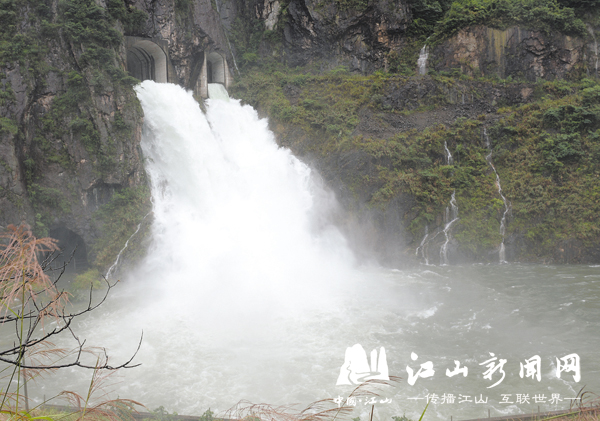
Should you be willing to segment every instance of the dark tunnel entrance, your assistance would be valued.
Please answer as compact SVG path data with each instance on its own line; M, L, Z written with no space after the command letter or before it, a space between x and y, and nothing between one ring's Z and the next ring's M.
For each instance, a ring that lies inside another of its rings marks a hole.
M49 236L57 240L61 255L54 261L53 267L58 267L63 264L70 261L64 273L81 273L85 271L89 268L86 245L81 236L70 230L64 227L58 227L51 230Z
M165 53L159 45L149 40L130 37L127 43L127 70L130 75L142 81L149 79L159 83L165 83L168 81L167 62L167 58Z
M212 52L206 56L207 83L218 83L226 85L226 70L225 61L224 57L219 54L220 53Z

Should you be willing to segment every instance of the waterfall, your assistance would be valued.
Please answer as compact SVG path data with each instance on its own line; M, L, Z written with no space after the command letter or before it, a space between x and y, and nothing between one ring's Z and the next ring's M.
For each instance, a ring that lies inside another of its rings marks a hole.
M429 48L427 44L421 48L417 64L418 66L418 71L420 75L425 75L427 72L427 63L429 52Z
M440 250L440 264L445 265L449 264L447 254L447 250L448 244L450 240L450 235L449 233L450 229L455 222L458 221L458 207L455 198L455 191L453 191L450 202L450 206L446 207L445 216L445 225L443 231L445 237L445 241L442 246ZM446 153L446 157L447 165L453 165L454 161L451 153L447 145L447 141L444 141L444 148Z
M126 276L100 310L89 313L73 329L89 346L108 349L113 365L126 361L134 353L143 330L143 343L134 361L142 366L121 371L117 388L107 398L126 396L154 408L160 406L184 414L201 414L209 408L226 419L225 411L240 400L284 405L297 401L303 406L313 401L348 395L355 387L338 389L336 382L347 347L360 343L368 350L384 346L391 364L389 375L404 375L399 362L405 360L413 367L429 359L428 355L415 362L408 360L412 351L424 353L436 344L432 359L468 361L498 347L498 338L506 339L504 358L516 361L535 352L535 345L521 339L543 334L548 355L563 355L574 338L589 346L581 350L582 359L596 363L596 344L584 339L594 335L593 325L576 337L559 329L555 335L544 335L556 327L552 309L561 308L569 325L582 321L574 304L582 293L569 295L574 280L549 271L547 266L527 268L527 282L515 295L515 279L523 279L523 268L512 264L480 269L476 266L403 271L368 267L356 268L342 236L327 221L326 212L333 197L318 184L319 179L286 149L278 148L265 120L259 120L256 111L234 99L227 101L207 99L205 115L190 94L178 86L145 81L135 89L145 112L142 141L145 169L150 180L153 205L149 252L142 265ZM382 398L390 401L375 408L377 419L389 419L405 411L412 420L421 415L424 405L413 396L426 396L428 384L419 380L413 389L402 387L381 388ZM83 394L89 392L89 370L73 370L43 379L36 391L40 403L44 393L66 387ZM467 395L490 385L482 376L469 376L454 391ZM447 221L445 231L428 228L424 248L444 232L448 242L452 221ZM571 386L563 382L549 383L548 392L574 396ZM461 407L437 405L435 417L447 419ZM460 414L460 419L476 419L480 407L466 405ZM459 218L453 193L446 219ZM348 418L359 415L363 420L369 407L362 402ZM512 384L504 382L498 392L511 393ZM550 286L555 295L539 293L540 287ZM93 355L83 355L91 365L97 361ZM56 347L67 348L72 342L60 341ZM522 335L514 335L515 326L523 327ZM579 267L572 275L585 278ZM590 296L598 292L589 288L585 292ZM592 277L597 268L588 268Z
M458 207L455 198L455 191L453 191L450 202L450 206L446 207L445 219L446 223L443 232L445 236L445 241L440 250L440 265L448 265L449 263L447 252L448 244L450 240L450 236L449 231L453 224L459 220L458 215Z
M209 98L222 100L229 101L229 96L225 86L219 83L209 83L208 86L208 94Z
M492 151L491 146L487 132L484 127L484 135L486 146L489 150L489 154L485 158L488 163L492 169L495 175L496 179L496 185L500 196L504 204L504 211L500 223L500 234L502 237L502 241L499 250L499 260L502 264L506 262L505 255L505 244L504 246L506 223L506 218L509 211L510 207L504 195L503 196L499 175L496 170L492 162Z
M425 265L429 265L428 257L425 248L426 243L427 239L429 236L428 229L428 225L426 225L425 230L425 234L419 246L416 250L416 256L419 256L419 252L420 252L421 256L425 261Z
M178 314L186 307L202 308L202 319L211 321L210 311L221 312L225 302L228 315L218 322L222 332L232 331L231 335L240 335L240 328L246 324L261 325L263 318L271 319L281 312L287 314L292 309L315 305L326 298L351 267L352 257L341 234L329 224L324 223L319 213L332 201L331 195L318 185L307 166L294 157L289 150L278 147L266 121L259 119L254 109L233 99L225 101L212 98L207 100L207 115L203 113L190 93L175 85L145 81L135 88L145 113L142 147L146 162L145 167L150 179L153 204L152 246L136 279L144 279L146 289L157 288L163 306Z
M430 236L428 230L428 225L425 229L425 234L420 244L416 250L416 256L420 254L426 265L429 265L429 262L427 250L427 245L436 238L441 233L445 235L445 240L440 249L440 264L445 265L449 264L447 253L448 246L450 239L450 230L454 223L458 221L458 206L455 199L455 191L453 191L449 206L445 209L444 222L445 224L443 230L438 230L435 234ZM444 142L444 147L446 155L446 161L447 165L454 165L454 160L445 140Z
M453 165L453 158L447 146L447 142L445 140L444 142L444 147L447 155L446 156L447 165Z

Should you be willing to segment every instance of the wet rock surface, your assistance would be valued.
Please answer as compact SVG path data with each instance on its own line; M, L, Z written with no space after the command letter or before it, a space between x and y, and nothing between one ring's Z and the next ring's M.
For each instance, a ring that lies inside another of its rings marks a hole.
M559 33L548 34L538 31L516 27L500 30L482 26L476 26L461 30L454 36L436 46L433 50L431 63L436 71L458 69L463 73L473 76L494 76L504 79L508 77L517 78L533 81L540 79L550 80L571 77L570 73L574 71L581 72L586 59L586 52L588 48L582 39L570 37Z

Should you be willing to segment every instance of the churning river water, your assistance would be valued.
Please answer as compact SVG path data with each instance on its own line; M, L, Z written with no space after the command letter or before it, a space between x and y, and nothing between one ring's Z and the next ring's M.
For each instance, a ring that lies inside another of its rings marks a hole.
M600 268L592 266L551 266L512 264L456 266L423 266L409 270L357 266L341 235L324 217L335 201L311 174L311 170L286 150L278 148L265 120L258 119L255 110L236 101L210 100L204 116L190 94L176 86L146 81L136 88L146 116L142 146L152 187L153 207L152 246L141 268L125 277L106 303L74 327L87 344L105 347L115 365L134 353L143 330L143 343L135 360L142 366L118 372L111 396L134 399L153 409L162 405L169 411L199 415L209 408L221 414L241 400L276 405L299 404L299 408L317 400L338 398L354 407L354 416L366 420L374 400L360 396L347 400L356 385L337 385L348 348L360 343L368 355L375 349L381 365L381 346L385 349L390 385L366 386L377 393L374 418L382 420L404 415L416 420L430 400L425 419L463 419L538 411L566 409L584 385L588 391L600 392ZM74 369L39 381L32 391L39 397L67 388L85 391L92 373ZM539 355L539 370L520 376L520 365ZM467 375L446 376L446 369L454 370L456 362L469 369ZM420 376L410 385L407 366L415 372L425 363ZM486 377L486 372L505 359L503 365ZM573 379L578 366L581 379Z

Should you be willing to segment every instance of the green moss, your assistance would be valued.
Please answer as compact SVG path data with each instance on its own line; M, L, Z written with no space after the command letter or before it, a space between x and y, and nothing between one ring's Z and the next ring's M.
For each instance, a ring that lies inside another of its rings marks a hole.
M600 230L596 223L600 208L600 107L599 84L594 80L541 82L533 87L536 100L531 104L501 108L497 115L480 115L476 121L460 117L450 126L440 124L423 130L405 130L379 138L360 134L359 123L367 118L370 125L376 125L380 115L382 122L394 115L417 115L457 101L456 96L463 93L470 98L485 98L490 89L503 89L507 81L462 79L447 75L436 75L419 80L427 84L428 95L420 99L416 108L391 111L382 107L387 93L415 83L415 79L382 73L369 76L352 75L340 68L326 74L314 75L292 70L270 73L250 72L236 83L232 93L267 113L281 144L331 163L345 156L359 156L370 165L358 166L351 171L332 165L325 171L331 177L341 180L357 201L367 200L370 207L386 208L393 199L406 194L415 198L414 205L403 223L416 241L421 240L426 224L430 230L443 227L443 216L454 191L461 219L452 227L452 234L462 252L478 260L486 260L501 243L500 224L505 208L498 191L495 175L485 158L489 151L485 146L483 130L487 126L495 166L511 210L508 216L506 235L524 238L527 243L526 259L537 261L551 259L558 241L578 240L588 247L600 243ZM445 141L454 158L454 165L446 165Z
M123 0L108 0L106 3L108 12L111 17L122 22L125 29L125 33L133 35L142 31L147 17L146 13L128 4Z
M387 55L388 71L391 73L396 73L404 75L411 76L415 74L416 65L419 55L420 50L424 44L424 40L418 39L407 39L407 42L400 51L393 50L389 51Z
M18 133L19 129L16 122L12 119L11 119L4 117L0 117L0 132L4 132L9 133L13 135L15 135Z
M103 281L103 276L97 268L91 268L82 273L77 274L69 286L69 291L77 298L88 298L90 289L98 289L102 288L105 284Z
M513 220L509 228L512 232L521 232L536 246L529 251L534 255L549 255L559 240L578 240L588 247L599 242L600 231L594 222L600 209L598 181L600 174L600 163L598 153L600 107L597 100L590 100L586 90L590 88L588 80L579 85L573 82L570 87L573 93L569 96L543 99L537 103L520 107L515 113L501 120L490 130L496 140L497 162L508 171L502 171L503 187L513 203Z
M107 47L116 47L121 43L122 39L121 35L110 23L107 11L91 0L62 0L59 4L62 20L64 33L69 40L74 42Z
M63 192L57 189L43 186L33 182L29 187L30 198L34 206L34 209L43 206L59 210L63 213L67 213L71 211L70 198L64 196Z
M134 188L126 188L114 194L110 202L102 207L95 213L94 217L101 225L101 236L94 245L93 250L96 254L95 267L105 270L111 265L119 252L151 209L149 188L145 185ZM139 237L135 243L130 245L131 249L136 249L136 244L140 244L141 239ZM138 247L137 252L141 254L142 250Z

